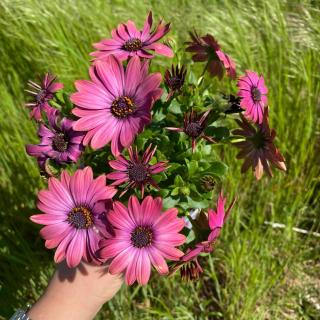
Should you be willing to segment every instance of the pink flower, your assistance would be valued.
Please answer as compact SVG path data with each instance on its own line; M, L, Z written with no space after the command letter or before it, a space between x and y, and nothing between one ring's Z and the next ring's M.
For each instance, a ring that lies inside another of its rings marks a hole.
M235 144L240 150L237 156L238 159L244 158L244 162L241 169L242 174L245 172L251 167L257 180L261 179L264 171L272 178L272 174L271 165L283 171L286 171L285 159L275 145L274 141L276 137L276 132L274 129L270 129L268 115L268 107L265 107L263 117L263 122L254 126L250 123L241 114L240 116L242 121L236 120L240 128L232 131L232 133L243 137L245 141L236 142Z
M126 24L119 24L117 29L112 30L112 39L105 39L93 45L98 51L91 53L97 59L102 60L110 55L114 55L121 61L125 60L133 56L150 59L155 56L147 51L151 50L161 55L169 57L173 57L173 51L167 46L161 43L157 42L169 32L170 28L170 24L164 24L162 19L158 24L155 30L151 32L152 22L152 12L150 12L141 31L138 30L133 22L129 20Z
M196 256L184 261L182 260L183 256L179 261L173 263L170 267L170 274L173 274L180 270L180 275L182 280L185 281L195 281L199 279L201 274L203 273L203 269L198 261L198 256ZM188 249L186 253L187 254L192 250Z
M59 263L65 259L70 268L76 267L80 262L82 258L87 262L96 261L94 254L98 248L98 244L102 237L111 236L106 232L107 228L104 222L105 212L105 200L110 199L115 195L116 191L113 187L106 186L106 179L105 174L93 180L93 173L91 167L86 167L85 169L76 171L74 175L70 176L66 170L62 172L60 181L53 177L49 178L48 183L48 190L43 190L38 193L38 208L44 213L31 216L30 218L33 222L44 225L40 232L41 236L45 239L45 246L49 249L57 247L54 258L55 262Z
M144 192L145 186L150 184L157 189L160 189L154 180L153 180L152 176L161 172L165 171L167 168L167 161L158 162L152 165L149 164L156 150L156 147L152 149L150 148L152 147L151 143L144 153L142 159L140 159L137 149L134 151L131 146L128 149L130 160L128 160L122 155L118 156L117 160L113 160L109 161L109 166L118 171L108 174L107 178L116 181L111 184L115 186L126 183L125 189L120 196L126 193L128 189L133 188L139 187L141 189L142 197L144 196Z
M77 162L80 157L83 150L82 142L84 135L84 133L78 131L74 131L72 128L73 121L66 118L61 118L57 109L53 109L48 112L49 127L41 123L39 126L38 135L41 141L38 145L26 145L26 151L29 155L37 158L39 165L42 170L45 170L45 162L46 158L52 159L59 164L66 162Z
M180 261L188 262L192 260L196 257L201 253L205 252L206 253L212 252L214 248L213 246L216 240L219 236L222 228L227 219L232 208L235 202L235 198L225 212L225 208L226 198L224 198L222 192L221 192L218 199L216 212L212 209L208 209L207 223L210 229L210 233L207 240L196 244L195 248L191 250L182 257Z
M126 270L125 275L126 284L131 285L137 280L139 284L144 285L150 280L151 263L160 274L168 274L168 268L165 258L176 261L183 255L183 252L174 247L181 245L185 242L185 236L178 233L184 226L184 220L177 217L178 209L172 208L162 213L162 199L159 197L154 199L150 196L146 197L141 204L135 196L130 196L127 209L121 202L114 202L113 211L108 212L108 218L114 228L115 236L109 239L105 239L101 241L101 248L100 255L104 260L113 259L109 267L110 274L117 274Z
M222 79L224 74L225 69L227 74L230 78L235 79L236 77L236 67L234 62L231 57L226 54L221 50L220 46L216 40L212 35L208 34L201 37L195 32L190 34L192 41L187 42L188 46L185 51L195 53L192 57L192 60L196 62L206 62L207 64L205 70L207 69L212 77L216 76L220 79Z
M240 105L245 111L245 115L248 119L253 121L257 123L262 123L263 119L263 114L264 108L267 104L267 96L268 90L265 84L264 79L262 75L260 77L257 73L250 71L246 71L246 75L239 78L237 85L239 88L238 96L242 98L240 104Z
M183 128L171 127L167 127L166 129L171 131L182 132L183 132L191 138L192 144L192 152L195 152L196 144L196 139L201 139L202 138L212 143L216 143L216 141L211 137L205 134L204 131L206 128L206 122L211 110L209 110L204 113L199 117L198 116L196 112L192 109L191 112L187 113L184 114L184 124Z
M85 131L86 135L83 142L85 146L90 143L92 148L97 149L103 147L111 141L111 148L113 155L118 156L123 148L131 145L136 135L142 131L145 125L151 121L151 109L154 102L162 95L162 90L159 86L162 78L160 73L148 74L148 62L141 63L139 57L133 57L129 62L125 71L120 61L110 55L105 61L97 61L95 65L90 68L90 76L92 81L82 80L76 81L75 85L78 91L71 95L72 102L78 106L71 111L80 118L75 123L73 127L75 131Z
M40 85L32 81L29 81L28 84L30 88L29 90L24 90L34 97L34 101L26 104L26 106L32 109L30 114L31 118L35 118L37 121L41 120L41 111L49 112L52 108L49 104L49 100L53 99L54 93L63 88L63 84L58 82L54 82L56 79L56 77L48 73L46 73L42 80Z

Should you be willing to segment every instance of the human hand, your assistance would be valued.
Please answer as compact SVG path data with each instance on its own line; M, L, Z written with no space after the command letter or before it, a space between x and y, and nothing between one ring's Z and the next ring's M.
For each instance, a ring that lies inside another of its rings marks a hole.
M120 275L112 275L108 273L105 265L97 266L83 262L75 268L69 269L64 261L58 267L45 292L42 296L30 310L27 315L33 320L71 320L75 319L80 320L86 320L93 319L104 303L111 299L118 291L122 285L123 281Z

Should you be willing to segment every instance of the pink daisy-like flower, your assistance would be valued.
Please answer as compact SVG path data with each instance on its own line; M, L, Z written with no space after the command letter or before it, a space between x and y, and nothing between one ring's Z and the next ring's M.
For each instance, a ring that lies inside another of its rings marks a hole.
M72 102L78 106L72 110L73 114L81 118L75 122L73 128L78 131L86 131L86 135L83 142L85 146L90 143L92 148L97 149L103 147L111 141L111 150L114 156L118 156L123 148L131 145L136 135L142 131L145 125L151 121L151 109L154 102L161 97L162 91L159 87L162 77L160 73L148 74L148 62L141 63L139 57L133 57L129 62L125 71L119 60L110 55L105 61L97 61L95 65L90 68L90 76L92 81L82 80L75 81L75 85L78 91L71 95Z
M151 32L152 23L153 21L152 16L152 12L150 12L141 31L138 30L133 22L129 20L126 24L119 24L117 28L111 31L112 39L104 39L98 43L94 44L94 47L99 50L90 54L99 60L103 60L110 55L114 55L121 61L125 60L133 56L150 59L154 57L154 55L147 51L153 51L161 55L169 57L173 57L173 53L172 49L158 41L168 33L170 29L170 23L165 25L161 19L155 30Z
M196 244L195 248L191 250L183 256L180 260L186 262L192 261L196 257L201 253L205 252L206 253L212 252L214 248L214 244L216 240L219 236L222 228L228 217L233 206L235 202L235 198L225 212L225 208L226 198L224 198L222 192L221 192L218 199L216 212L212 209L208 209L207 224L210 230L210 232L207 240Z
M130 160L126 159L123 155L119 155L117 159L109 161L109 166L118 171L108 174L107 178L116 181L111 184L117 186L126 183L125 189L120 196L124 194L131 188L135 188L137 187L141 189L142 198L144 195L145 186L150 184L157 189L160 189L154 180L153 180L152 176L161 172L165 171L167 168L167 161L163 161L150 165L149 163L153 156L156 150L156 147L152 149L151 143L144 153L142 159L140 159L137 149L133 150L131 146L128 149Z
M207 69L212 77L216 76L220 79L222 79L224 74L225 69L227 74L230 78L235 79L236 77L236 67L234 62L229 55L225 54L221 49L220 46L216 40L212 35L208 34L201 37L195 32L190 34L192 41L187 42L188 46L185 51L194 53L192 60L196 62L207 62L207 66L205 70Z
M53 109L48 112L48 118L50 127L40 123L38 134L41 140L38 145L27 145L26 150L29 155L37 158L40 167L44 170L44 162L41 160L46 160L46 158L52 159L59 164L65 162L77 162L83 150L82 140L84 136L84 132L74 131L72 127L73 121L66 118L61 119L59 114L56 109Z
M185 236L179 233L183 228L185 223L183 219L177 217L178 209L172 208L162 213L162 199L159 197L154 199L150 196L146 197L141 204L135 196L130 196L127 209L122 203L116 201L113 205L113 210L108 212L108 219L114 228L115 236L109 239L105 239L101 241L101 248L100 255L104 260L112 259L109 269L110 274L117 274L126 270L125 275L126 284L131 285L137 280L139 284L144 285L150 280L151 263L160 274L167 274L169 270L165 258L171 260L177 261L183 254L183 252L174 247L181 245L185 242Z
M201 274L203 273L203 269L198 261L198 256L196 256L184 261L183 261L181 257L178 262L174 262L170 267L170 274L173 274L180 270L180 275L182 280L185 281L194 281L199 279ZM192 250L188 249L186 253L187 254Z
M251 167L257 180L261 179L264 171L272 178L272 172L271 167L272 165L281 170L286 171L285 159L284 158L277 147L275 146L274 141L276 136L276 132L274 129L270 129L268 117L268 107L265 107L264 111L262 124L255 124L255 127L250 123L241 115L240 116L242 121L236 120L240 128L232 131L232 133L243 137L245 141L236 142L235 144L240 150L237 156L238 159L245 159L241 169L242 174L245 172Z
M30 88L24 91L28 92L35 100L26 104L27 107L32 109L30 114L31 118L35 118L37 121L41 120L41 111L49 112L53 108L49 104L49 100L53 99L54 93L63 88L63 84L55 81L56 77L48 73L46 73L42 80L40 84L38 84L32 81L27 82Z
M90 262L92 261L96 262L95 253L98 249L99 240L110 235L104 222L104 218L106 209L105 205L105 201L112 198L116 192L114 188L106 185L106 178L104 174L93 180L93 172L89 166L82 170L77 170L73 176L70 176L67 171L63 171L60 180L53 177L49 178L48 183L48 190L43 190L38 193L38 208L44 213L31 216L30 218L34 223L45 225L40 232L41 236L45 239L45 246L49 249L57 247L54 258L55 262L59 263L65 259L70 268L76 267L80 262L82 258L86 261Z
M245 115L248 119L253 121L257 123L262 123L263 119L263 115L264 107L268 104L267 97L268 90L265 84L264 79L262 75L260 76L256 73L252 71L246 71L246 75L239 77L239 80L237 84L239 88L238 96L241 97L240 105L245 111Z
M192 144L192 152L195 152L196 144L196 139L201 139L202 138L212 143L216 143L216 141L211 137L205 134L204 131L206 128L206 122L211 110L209 110L202 114L199 118L192 108L191 112L187 113L184 114L184 128L168 127L166 128L167 130L179 132L183 132L191 138Z

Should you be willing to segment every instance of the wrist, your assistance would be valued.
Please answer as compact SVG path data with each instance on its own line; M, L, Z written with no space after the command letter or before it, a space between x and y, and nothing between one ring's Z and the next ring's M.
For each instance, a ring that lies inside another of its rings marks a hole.
M104 303L112 298L121 286L123 280L118 277L110 275L106 270L106 266L97 266L81 263L80 266L74 269L69 269L63 264L59 266L52 279L46 291L36 304L32 307L28 314L32 320L50 320L69 319L86 320L93 319Z

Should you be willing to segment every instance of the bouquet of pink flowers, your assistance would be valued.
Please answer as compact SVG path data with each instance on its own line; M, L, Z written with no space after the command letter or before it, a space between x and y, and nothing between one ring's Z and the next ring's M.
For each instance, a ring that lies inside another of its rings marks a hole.
M173 41L159 42L171 28L161 20L152 30L153 19L151 11L140 31L131 20L112 30L110 39L104 39L94 45L88 80L75 80L75 92L69 95L52 74L46 74L40 84L30 81L28 91L33 98L26 106L31 109L31 117L39 123L38 135L41 141L36 145L26 145L27 153L37 159L40 170L49 186L38 193L38 209L42 212L30 217L33 222L44 225L40 232L48 249L56 248L54 258L56 264L64 260L70 268L76 267L82 260L98 264L106 263L106 267L111 274L124 273L126 283L131 286L136 280L140 285L148 284L152 266L163 276L179 271L183 279L190 280L197 279L203 271L199 261L215 248L216 242L235 202L227 201L220 189L228 167L221 159L219 150L222 145L237 146L240 150L236 158L243 158L242 173L251 168L256 178L260 179L264 171L272 177L271 166L286 171L285 160L274 144L276 132L269 127L267 89L263 76L251 71L237 78L235 63L223 50L212 35L199 36L196 32L190 33L190 40L185 51L191 53L193 62L205 62L203 71L199 77L190 69L197 64L173 65L162 74L158 72L150 73L150 66L156 54L172 58L175 50ZM222 81L224 76L230 79L227 84L228 94L218 92L215 77ZM234 119L239 128L229 131ZM218 201L213 205L214 197Z

